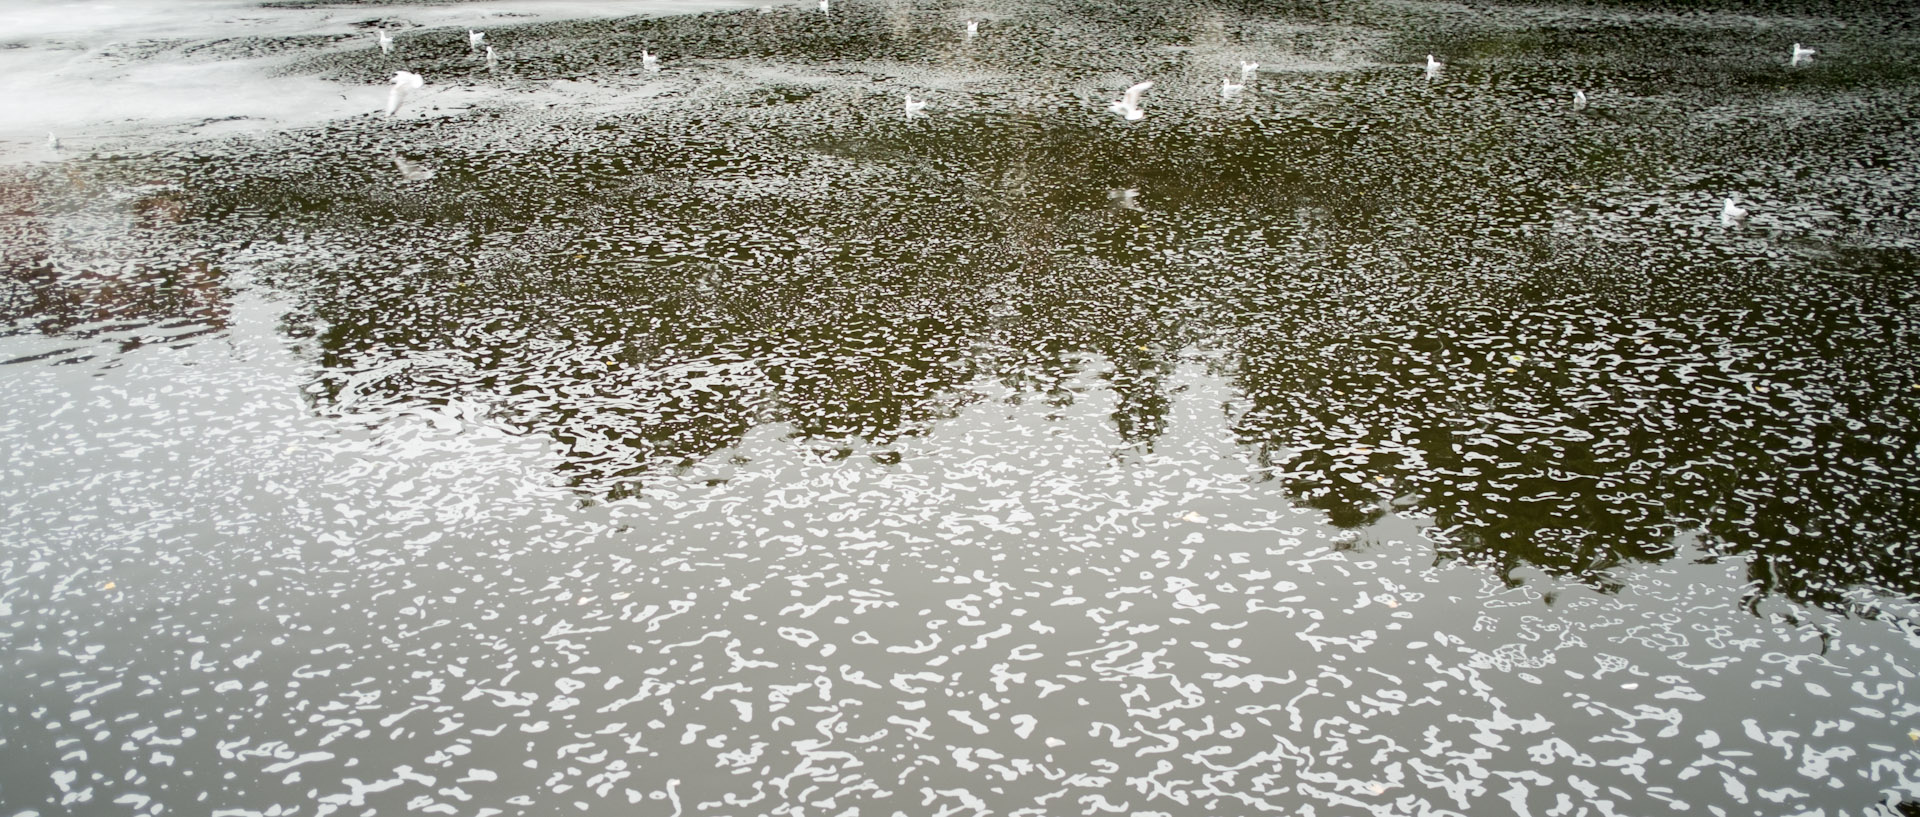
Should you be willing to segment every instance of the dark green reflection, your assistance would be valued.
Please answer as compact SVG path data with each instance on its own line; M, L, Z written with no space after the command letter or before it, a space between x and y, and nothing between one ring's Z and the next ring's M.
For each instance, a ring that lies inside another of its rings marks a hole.
M1912 78L1889 67L1913 44L1897 38L1795 74L1765 61L1753 32L1678 22L1457 26L1324 8L1142 3L1011 14L971 46L942 13L861 6L825 25L792 13L567 24L491 35L517 44L512 82L635 73L641 47L670 54L661 94L632 114L475 113L458 119L355 123L275 144L272 156L218 157L190 169L191 216L203 230L328 249L332 260L276 269L318 337L320 410L353 413L399 404L464 401L562 445L567 479L589 495L617 495L730 447L755 426L779 421L831 446L858 438L881 446L931 427L971 400L982 377L1064 405L1076 378L1091 374L1116 397L1112 423L1123 445L1152 448L1168 421L1168 378L1195 347L1225 350L1220 369L1246 401L1232 428L1266 478L1342 526L1364 526L1397 508L1432 516L1449 552L1509 569L1525 563L1604 584L1608 567L1672 555L1677 534L1697 530L1711 549L1763 552L1755 578L1768 588L1829 603L1860 582L1912 593L1920 399L1913 241L1884 233L1913 191ZM1289 55L1308 67L1272 71L1239 103L1209 95L1227 55ZM1147 120L1130 126L1100 111L1126 80L1157 80ZM395 150L438 166L432 183L400 184L383 162ZM935 116L909 122L896 99L918 82L937 86ZM1762 213L1748 229L1721 229L1714 214L1731 191ZM1448 55L1448 73L1431 83L1405 61L1432 50ZM344 77L391 67L329 56L316 66ZM1314 31L1275 45L1278 20ZM1582 113L1564 104L1576 85L1596 100ZM448 57L439 82L478 70Z

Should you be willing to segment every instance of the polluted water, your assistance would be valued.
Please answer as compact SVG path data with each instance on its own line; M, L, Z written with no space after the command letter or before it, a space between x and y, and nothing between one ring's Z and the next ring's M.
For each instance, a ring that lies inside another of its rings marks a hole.
M1920 803L1920 211L1920 31L1907 4L1550 4L1145 2L827 3L155 3L92 19L43 2L0 8L0 82L12 102L0 138L0 815L1461 815L1903 815Z

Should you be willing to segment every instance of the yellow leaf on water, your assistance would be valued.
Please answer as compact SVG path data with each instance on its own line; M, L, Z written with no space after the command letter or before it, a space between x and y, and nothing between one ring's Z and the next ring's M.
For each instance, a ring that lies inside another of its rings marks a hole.
M1915 730L1910 730L1908 734L1911 740L1920 741L1920 728Z
M116 582L108 581L102 586L102 590L106 591L110 591L116 588Z

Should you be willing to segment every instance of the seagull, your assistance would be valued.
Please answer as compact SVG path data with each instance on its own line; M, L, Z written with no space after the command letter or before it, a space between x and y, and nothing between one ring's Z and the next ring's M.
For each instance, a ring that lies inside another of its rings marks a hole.
M822 13L830 16L830 0L819 0L819 8Z
M480 46L485 43L485 36L484 32L469 30L468 33L469 38L470 50L478 50Z
M53 133L49 131L47 138L47 145L50 150L57 151L61 150L61 143L57 136Z
M1139 107L1143 93L1152 87L1153 83L1149 81L1144 81L1127 88L1122 98L1110 104L1109 110L1124 117L1127 121L1136 121L1144 117L1144 111Z
M1241 79L1243 83L1254 78L1259 66L1259 62L1249 61L1241 61L1240 65Z
M1748 215L1748 210L1737 205L1734 198L1730 196L1725 198L1721 215L1721 222L1723 227L1730 228L1743 225Z
M927 104L926 100L921 100L917 101L913 99L910 92L905 94L904 108L907 117L911 118L917 115L923 115L923 111Z
M1244 83L1237 84L1232 82L1230 78L1223 78L1223 82L1221 88L1221 94L1224 99L1232 99L1245 89Z
M1107 191L1107 197L1111 206L1119 209L1142 210L1137 201L1139 193L1137 188L1112 188Z
M644 49L643 50L642 58L643 62L643 69L648 72L659 72L658 56L651 53Z
M970 39L977 36L979 24L978 21L972 20L967 21L966 36Z
M487 46L486 51L486 64L489 70L491 70L497 67L498 59L496 52L492 46Z
M424 181L432 179L435 175L435 170L408 161L395 151L390 157L405 181Z
M1588 103L1587 97L1582 90L1576 89L1573 96L1573 109L1577 111L1585 109Z
M386 112L389 117L393 116L401 106L409 92L423 88L423 80L419 75L405 71L397 71L393 78Z
M1444 63L1437 60L1432 54L1427 55L1426 72L1426 78L1430 80L1438 77L1441 71L1444 67Z
M1804 48L1800 43L1793 43L1792 52L1790 62L1790 67L1797 66L1803 63L1810 64L1816 51L1810 48Z
M391 54L394 46L394 42L390 35L383 29L377 29L378 43L384 54Z

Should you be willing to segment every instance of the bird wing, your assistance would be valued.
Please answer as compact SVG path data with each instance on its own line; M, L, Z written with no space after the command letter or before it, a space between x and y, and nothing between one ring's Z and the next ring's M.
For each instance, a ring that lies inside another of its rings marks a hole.
M1144 92L1152 87L1153 83L1149 80L1127 87L1121 103L1129 107L1137 107Z

